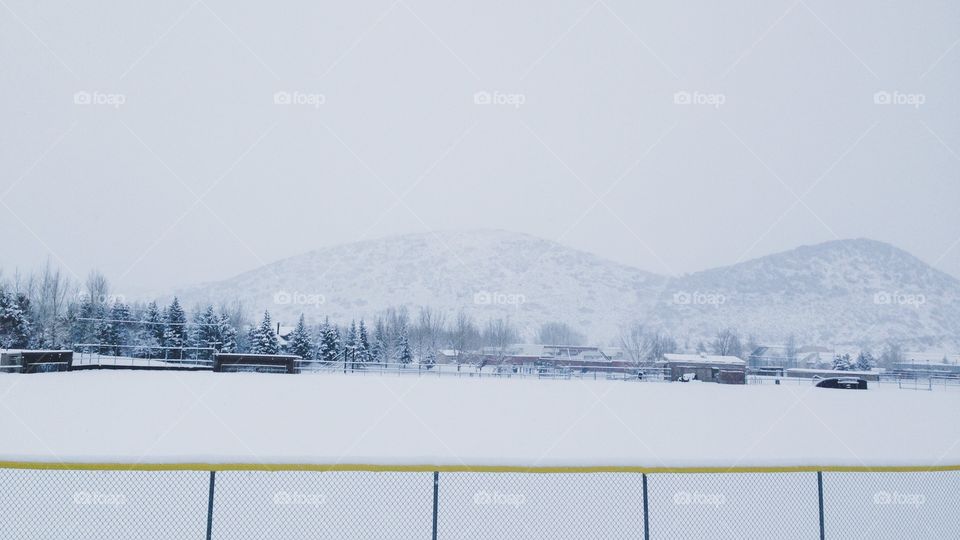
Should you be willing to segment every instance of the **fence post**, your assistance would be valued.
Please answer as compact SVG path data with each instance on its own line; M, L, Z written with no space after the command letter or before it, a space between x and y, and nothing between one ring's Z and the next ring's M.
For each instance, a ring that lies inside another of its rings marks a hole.
M818 471L817 474L818 491L819 511L819 522L820 540L825 540L824 515L823 483L822 471Z
M433 472L433 507L432 530L432 539L437 540L438 507L438 496L439 474L438 470Z
M643 505L644 531L644 539L649 540L650 537L649 532L649 519L648 496L647 475L643 472L642 477Z
M214 500L215 482L215 471L210 471L209 484L208 501L207 518L206 539L211 540L212 536L212 521Z

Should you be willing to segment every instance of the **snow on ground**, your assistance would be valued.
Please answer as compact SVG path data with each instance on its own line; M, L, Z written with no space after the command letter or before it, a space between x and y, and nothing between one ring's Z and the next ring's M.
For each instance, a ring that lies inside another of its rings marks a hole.
M821 389L808 385L655 384L607 381L556 381L336 375L332 374L294 375L241 373L100 371L0 376L0 460L91 462L333 463L538 466L573 465L688 466L846 465L960 465L960 393L888 389L861 391Z

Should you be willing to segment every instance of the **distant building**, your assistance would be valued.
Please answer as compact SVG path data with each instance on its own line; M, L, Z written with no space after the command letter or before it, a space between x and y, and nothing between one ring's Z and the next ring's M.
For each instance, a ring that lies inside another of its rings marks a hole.
M781 371L790 368L815 368L829 365L832 361L834 354L833 350L825 347L813 346L801 347L797 349L795 355L791 359L785 346L770 346L764 345L756 348L749 356L749 367L761 370L774 370Z
M746 362L737 357L700 354L679 354L669 353L664 355L664 359L661 363L669 372L670 380L676 381L681 380L697 380L707 382L715 382L723 384L745 384Z

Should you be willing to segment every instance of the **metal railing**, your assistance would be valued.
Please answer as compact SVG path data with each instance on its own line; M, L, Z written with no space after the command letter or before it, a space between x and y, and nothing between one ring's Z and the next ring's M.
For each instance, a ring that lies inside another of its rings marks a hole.
M318 361L302 360L299 365L301 373L343 373L363 375L381 375L477 378L525 378L550 379L626 380L660 382L668 380L669 370L651 367L635 368L613 367L593 365L550 366L519 366L507 364L490 364L480 365L471 363L455 364L436 364L430 365L415 363L404 364L398 363L359 363L344 362L326 363Z
M441 467L328 466L276 466L212 466L210 471L183 466L128 465L55 465L49 469L0 468L0 527L4 538L156 539L361 538L472 539L490 538L799 539L831 538L844 539L960 538L960 467L900 469L836 468L708 469L544 469Z

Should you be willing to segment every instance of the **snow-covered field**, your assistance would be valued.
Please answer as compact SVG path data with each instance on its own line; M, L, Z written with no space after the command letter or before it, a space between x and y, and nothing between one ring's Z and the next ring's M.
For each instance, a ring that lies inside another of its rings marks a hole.
M700 384L376 376L104 371L0 376L0 460L160 463L164 462L476 465L601 465L742 467L776 465L947 465L960 463L960 392L909 392L893 388L859 391L817 389L809 385L728 386ZM429 538L432 524L432 475L428 472L218 471L213 524L213 538ZM202 471L77 471L0 469L0 503L9 537L52 538L203 538L209 474ZM442 472L439 485L438 537L443 538L637 538L643 535L642 476L636 473L554 474ZM651 538L816 538L819 532L816 473L649 474ZM960 471L921 473L824 473L825 524L828 538L955 538L960 536L960 514L956 509Z
M960 464L960 392L907 392L893 388L859 391L819 389L809 385L640 384L609 381L554 381L334 375L278 375L241 373L100 371L2 376L0 384L4 414L0 415L0 459L42 461L335 463L546 466L555 465L710 466L815 465L917 465Z

